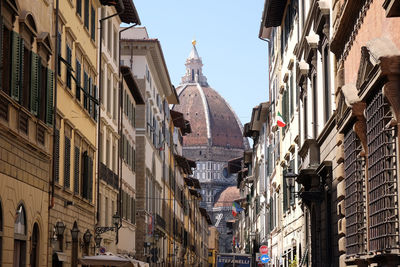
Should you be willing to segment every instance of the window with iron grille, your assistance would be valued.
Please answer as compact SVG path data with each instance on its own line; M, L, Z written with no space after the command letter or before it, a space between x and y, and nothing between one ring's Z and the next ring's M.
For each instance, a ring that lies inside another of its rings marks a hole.
M366 238L365 219L366 218L364 201L365 183L365 178L364 174L365 158L360 156L361 148L361 143L355 132L351 129L345 134L344 141L344 145L345 159L344 163L345 169L345 181L346 185L345 204L346 230L346 254L351 255L363 253L366 249L364 239Z
M369 225L369 243L371 251L383 250L397 247L399 237L398 234L397 193L398 192L396 164L396 129L390 123L392 116L389 105L382 92L382 90L378 90L367 102L366 115L367 127L368 159L368 185Z

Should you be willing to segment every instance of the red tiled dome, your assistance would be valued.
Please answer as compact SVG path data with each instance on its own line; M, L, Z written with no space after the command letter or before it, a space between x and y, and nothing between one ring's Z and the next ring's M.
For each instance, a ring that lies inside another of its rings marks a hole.
M214 204L214 208L219 207L231 207L233 201L240 198L240 194L239 189L235 186L229 186L231 187L227 187L220 195L217 202Z
M180 85L177 89L179 96L180 105L176 105L173 109L184 114L186 119L188 119L191 125L192 133L184 136L184 147L207 145L205 146L214 146L223 147L245 149L241 123L227 102L214 90L207 86L203 86L198 83Z

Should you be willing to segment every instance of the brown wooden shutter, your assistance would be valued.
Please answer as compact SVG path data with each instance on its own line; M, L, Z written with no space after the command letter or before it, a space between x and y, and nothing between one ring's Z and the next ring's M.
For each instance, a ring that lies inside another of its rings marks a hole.
M64 158L64 188L70 189L70 159L71 153L70 155L71 146L71 142L69 138L67 137L65 137L65 146L64 153L65 151Z
M76 146L75 145L74 158L74 192L75 194L79 194L79 177L80 171L79 173L80 167L79 161L80 157L80 148Z

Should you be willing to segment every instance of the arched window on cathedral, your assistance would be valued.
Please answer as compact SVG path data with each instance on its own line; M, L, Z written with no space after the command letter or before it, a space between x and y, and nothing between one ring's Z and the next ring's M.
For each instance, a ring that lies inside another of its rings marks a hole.
M20 204L17 209L16 211L14 227L14 250L13 267L18 267L27 265L26 264L26 239L27 241L26 232L26 215L25 210L22 204Z
M191 72L192 76L192 81L194 81L194 70L193 68Z

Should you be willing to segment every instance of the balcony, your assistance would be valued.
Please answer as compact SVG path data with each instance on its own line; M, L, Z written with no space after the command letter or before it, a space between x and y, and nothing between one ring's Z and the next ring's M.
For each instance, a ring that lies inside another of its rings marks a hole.
M116 189L120 188L119 187L119 182L118 175L116 174L110 169L105 165L102 163L100 163L100 179L104 181L109 185Z
M165 229L166 225L166 223L164 219L158 214L156 214L155 218L155 222L157 226L162 227L160 228Z

